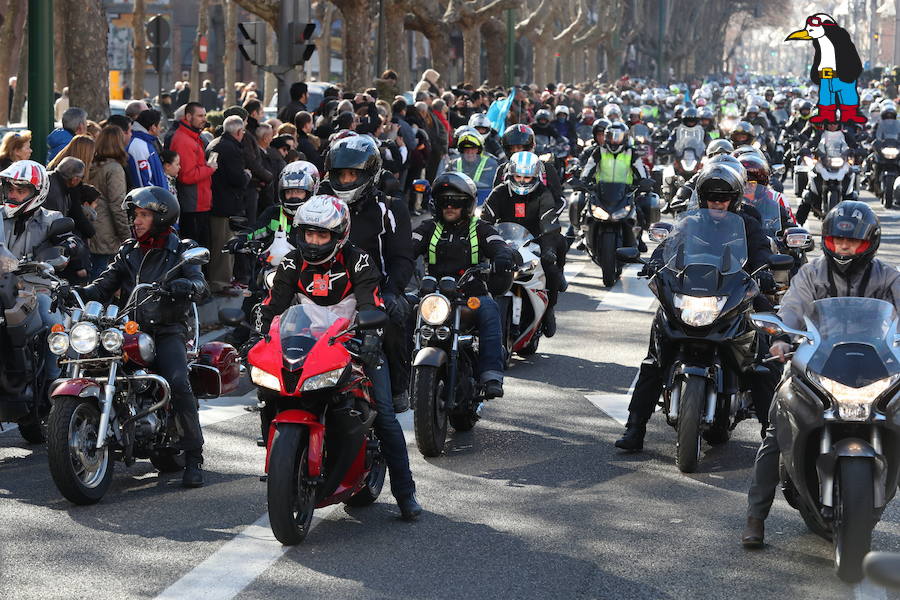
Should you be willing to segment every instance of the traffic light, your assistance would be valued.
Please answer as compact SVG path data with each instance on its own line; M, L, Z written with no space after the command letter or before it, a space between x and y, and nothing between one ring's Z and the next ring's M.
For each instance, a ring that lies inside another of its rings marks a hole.
M146 33L150 45L145 47L152 65L157 72L161 71L171 51L170 47L167 46L171 32L171 28L167 19L160 15L155 15L146 23Z
M315 44L308 43L315 31L316 26L315 23L301 23L293 22L289 24L288 32L290 44L288 56L291 66L301 65L310 59L316 48Z
M239 44L239 50L245 59L253 64L258 66L266 64L266 49L265 45L266 25L264 22L243 22L238 25L239 31L243 39Z

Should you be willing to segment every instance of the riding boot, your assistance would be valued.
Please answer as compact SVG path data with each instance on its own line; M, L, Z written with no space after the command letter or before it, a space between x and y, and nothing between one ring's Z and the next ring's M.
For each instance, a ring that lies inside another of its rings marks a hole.
M615 442L615 447L629 451L640 451L643 447L643 443L646 431L646 422L641 422L641 419L636 418L634 414L629 414L629 418L626 424L626 430L622 437Z
M203 462L202 449L190 450L185 452L186 460L185 469L183 475L182 483L184 487L192 488L201 487L204 483L203 479L202 466Z

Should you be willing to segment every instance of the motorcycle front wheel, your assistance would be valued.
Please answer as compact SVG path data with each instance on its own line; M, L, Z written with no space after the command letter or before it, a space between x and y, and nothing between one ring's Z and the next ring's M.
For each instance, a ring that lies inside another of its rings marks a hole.
M614 231L606 231L598 234L597 247L604 286L609 289L615 284L618 277L616 253L616 235Z
M111 484L113 469L113 463L108 447L96 448L100 421L100 412L94 399L69 396L62 396L55 399L48 419L48 461L52 477L59 490L71 502L81 505L93 504L102 499Z
M698 376L688 376L685 382L678 412L676 452L676 464L680 471L686 473L695 472L698 466L700 457L701 435L700 427L701 413L705 405L706 379Z
M444 370L437 367L421 365L413 368L413 383L414 429L417 446L421 454L426 457L432 457L439 456L443 451L446 439L448 423L448 416L446 410L446 394Z
M893 189L896 176L892 175L885 175L883 181L882 197L884 207L889 209L893 207Z
M295 545L301 543L309 533L316 502L315 488L308 482L308 436L304 426L292 424L281 424L276 431L270 451L267 484L267 499L270 524L273 533L278 541L285 545Z
M857 582L863 578L862 560L870 550L872 532L875 522L873 490L874 475L871 460L867 458L842 458L838 461L838 471L834 486L834 499L835 517L833 525L833 543L835 559L835 567L838 577L847 582Z

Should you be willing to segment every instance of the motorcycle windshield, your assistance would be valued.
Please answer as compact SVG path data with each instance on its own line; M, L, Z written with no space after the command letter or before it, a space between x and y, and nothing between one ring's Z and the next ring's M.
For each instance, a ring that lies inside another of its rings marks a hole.
M597 196L592 201L611 213L617 211L627 203L628 196L626 184L622 183L615 183L599 182L596 187Z
M523 226L517 223L505 222L496 226L498 233L511 248L517 250L529 242L534 239L533 235Z
M775 235L781 228L781 222L779 205L774 198L771 190L766 186L761 185L755 182L748 182L745 186L744 203L754 207L760 213L762 226L764 231L767 235Z
M690 149L694 151L693 159L702 155L705 149L704 140L705 131L700 125L692 127L680 127L678 133L676 140L675 149L678 154L682 155L686 150Z
M881 120L877 129L877 135L880 139L897 141L900 137L900 121L893 119Z
M550 137L546 135L539 134L535 136L535 153L539 155L548 152L552 145L552 141Z
M312 304L298 304L292 306L281 316L279 332L284 358L291 363L295 363L305 357L317 342L328 330L331 325L342 317L328 308Z
M729 274L741 270L747 259L746 235L743 219L737 214L725 211L702 209L696 209L685 212L663 244L663 257L667 268L680 272L689 265L705 265L715 267L721 274Z
M897 315L892 304L885 301L872 298L838 297L818 300L813 303L813 312L809 320L820 337L820 341L808 365L809 371L840 384L854 388L861 388L900 374L900 362L893 349L895 326Z

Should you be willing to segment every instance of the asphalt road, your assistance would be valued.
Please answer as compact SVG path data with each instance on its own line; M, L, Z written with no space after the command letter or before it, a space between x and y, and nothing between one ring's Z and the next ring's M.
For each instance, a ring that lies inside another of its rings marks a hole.
M0 434L0 595L7 599L235 598L250 599L297 598L598 598L886 598L886 594L868 583L847 587L832 574L830 545L807 531L798 514L779 496L768 523L767 549L749 553L740 546L750 469L759 440L757 423L741 422L727 446L706 447L699 472L687 477L674 467L674 432L658 415L651 421L643 454L621 454L612 445L621 432L631 386L646 349L653 304L631 268L624 281L611 291L603 290L599 270L576 253L568 266L570 289L560 299L557 336L541 342L539 353L527 360L517 359L507 377L505 398L490 402L473 432L451 435L445 456L426 460L416 450L409 412L403 416L413 469L425 513L417 523L402 522L387 490L377 503L361 510L338 506L318 511L317 525L302 546L286 549L273 540L266 521L265 485L258 480L265 452L255 445L259 417L242 409L253 401L253 393L221 399L203 409L207 464L207 486L194 491L180 488L180 475L160 475L145 461L127 470L118 464L112 489L98 506L74 507L61 497L50 479L44 447L28 446L14 430ZM900 504L894 502L875 531L874 549L900 551ZM885 228L881 255L897 265L900 258L898 215L880 210Z

